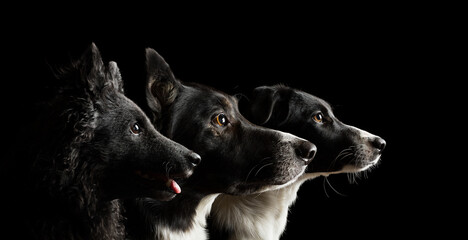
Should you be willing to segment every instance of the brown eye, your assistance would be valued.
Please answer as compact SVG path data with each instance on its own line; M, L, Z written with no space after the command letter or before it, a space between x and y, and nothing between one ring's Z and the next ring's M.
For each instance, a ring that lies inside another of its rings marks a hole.
M227 117L223 114L220 114L218 115L211 121L215 124L222 127L227 125L228 123Z
M138 123L134 123L134 124L130 126L130 129L133 134L138 135L141 133L141 128Z
M322 113L318 113L313 116L313 120L318 123L323 123L323 118L324 118Z

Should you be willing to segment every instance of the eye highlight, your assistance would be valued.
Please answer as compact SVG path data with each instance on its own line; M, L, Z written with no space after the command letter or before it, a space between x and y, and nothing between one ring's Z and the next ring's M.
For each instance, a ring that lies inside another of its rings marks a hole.
M217 125L218 126L222 127L226 126L229 122L226 116L222 113L220 114L219 114L212 119L213 124Z
M130 130L133 134L138 135L140 134L142 130L138 123L134 123L134 124L130 126Z
M318 113L313 116L313 120L318 123L323 123L324 117L322 113L320 112Z

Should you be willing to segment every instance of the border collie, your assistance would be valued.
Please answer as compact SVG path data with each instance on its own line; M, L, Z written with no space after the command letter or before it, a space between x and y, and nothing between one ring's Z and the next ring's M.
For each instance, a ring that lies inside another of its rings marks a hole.
M250 107L250 119L254 122L267 127L295 134L315 143L318 148L318 153L314 160L309 166L306 173L294 183L281 189L248 196L233 196L222 194L215 201L212 208L213 228L212 234L222 239L279 239L286 226L288 210L295 200L300 186L307 180L322 175L326 176L330 174L345 173L355 174L375 167L379 160L386 143L383 139L358 128L344 124L335 117L329 104L323 100L305 92L280 85L258 87L254 91Z
M219 193L224 193L236 195L253 194L283 187L296 181L303 173L315 154L316 146L305 140L286 133L257 126L246 120L239 112L237 99L220 91L196 83L184 83L176 79L165 60L154 49L146 49L148 79L147 92L148 103L154 114L154 122L163 134L200 154L203 160L192 176L183 183L184 191L169 202L161 202L148 199L140 199L127 205L130 236L136 239L206 239L206 217L210 212L212 203Z
M200 159L198 155L158 133L148 118L139 107L124 95L122 79L116 63L104 64L98 49L93 43L81 57L70 66L56 71L60 85L56 95L39 109L37 119L30 122L31 126L23 134L19 134L14 159L8 167L8 172L2 169L2 188L4 192L2 199L3 215L5 221L2 225L12 237L26 239L123 239L125 235L120 198L150 197L161 200L167 200L176 196L168 186L175 184L173 178L186 178L192 174L194 165L199 163Z

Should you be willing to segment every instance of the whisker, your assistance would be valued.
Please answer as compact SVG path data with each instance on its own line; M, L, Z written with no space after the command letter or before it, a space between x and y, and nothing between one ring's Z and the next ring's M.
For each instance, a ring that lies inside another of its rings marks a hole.
M324 179L322 183L322 186L324 191L327 198L331 198L330 197L327 192L325 182L327 177L324 177Z
M253 170L261 164L266 160L273 158L271 157L266 157L264 158L257 164L252 167L248 173L244 181L246 182L248 179ZM266 166L262 166L256 173L254 176L256 176L260 170L261 169ZM271 164L273 164L272 162Z
M336 163L337 162L344 159L354 155L354 150L352 150L356 147L352 146L351 147L344 149L340 152L330 164L328 170L332 169Z
M246 182L248 179L251 173L259 164L256 164L255 166L251 168L251 169L248 173L244 181Z
M358 184L357 179L361 178L360 177L359 172L352 172L354 173L349 173L347 174L349 183L352 184Z
M258 176L256 175L265 167L270 166L268 165L273 165L273 163L268 163L264 165L258 169L254 176Z
M325 193L328 199L329 197L329 196L326 190L325 182L328 183L328 184L333 191L339 195L345 197L347 197L347 195L341 193L334 188L328 180L328 178L326 177L324 177L323 185Z
M170 178L169 175L170 177L170 172L172 168L172 165L171 167L170 162L165 162L166 177L169 178Z

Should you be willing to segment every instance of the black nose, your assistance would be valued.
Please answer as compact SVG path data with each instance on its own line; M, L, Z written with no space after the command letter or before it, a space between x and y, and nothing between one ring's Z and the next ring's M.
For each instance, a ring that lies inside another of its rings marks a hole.
M305 161L305 163L306 165L310 163L314 157L317 151L317 150L316 146L308 141L301 141L298 145L296 149L296 153L298 157Z
M198 165L201 161L201 157L197 154L193 152L191 152L188 157L189 160L193 165L194 166Z
M377 137L372 140L372 144L373 146L381 151L383 151L384 150L386 145L386 141L383 139L379 137Z

